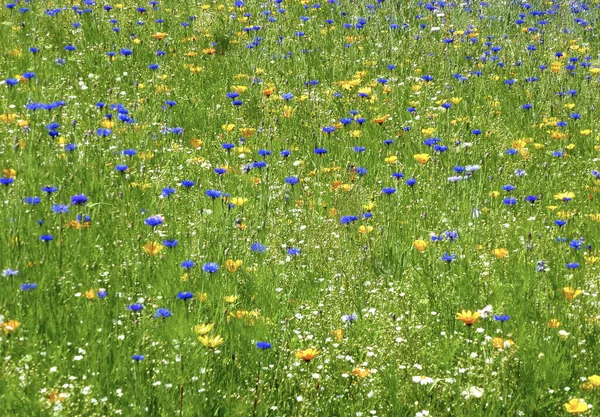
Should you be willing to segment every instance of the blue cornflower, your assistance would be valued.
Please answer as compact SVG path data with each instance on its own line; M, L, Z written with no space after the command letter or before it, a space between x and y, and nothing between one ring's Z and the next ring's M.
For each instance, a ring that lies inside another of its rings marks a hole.
M291 155L291 151L289 150L284 150L280 152L280 156L284 158L285 158Z
M128 306L127 307L128 310L136 312L141 310L144 308L142 304L135 303Z
M262 253L266 251L267 250L267 246L257 242L256 242L251 245L251 250L254 252Z
M509 320L510 318L510 316L505 314L500 314L502 315L494 315L494 320L501 322L504 322Z
M355 171L359 176L363 176L367 174L367 169L363 167L357 167L355 170Z
M346 216L342 216L340 219L340 223L343 225L348 224L355 221L358 221L358 216L350 215Z
M188 270L195 266L195 262L191 260L185 260L179 265L183 268Z
M355 321L356 321L357 317L358 316L354 313L350 314L347 314L343 315L341 319L343 322L350 323L350 324Z
M567 269L577 269L580 265L579 263L575 262L573 263L568 263L566 266Z
M40 238L41 241L45 242L49 242L53 240L53 236L51 235L41 235Z
M188 180L183 180L181 183L182 186L188 188L190 188L194 186L194 181Z
M25 284L21 284L20 289L23 291L28 291L33 290L37 288L37 284L35 283L23 283Z
M560 227L564 226L567 222L566 220L555 220L554 223L559 227Z
M269 349L273 346L270 343L262 341L258 342L257 341L256 346L257 348L263 350Z
M163 189L161 195L163 197L168 197L176 192L175 188L169 187L167 187Z
M509 197L511 198L505 198L503 201L504 204L507 205L512 206L517 204L517 200L515 198Z
M299 182L299 178L294 176L289 176L291 177L286 177L285 182L288 184L292 185L292 186L298 183Z
M23 199L23 201L25 204L36 205L40 203L41 201L42 200L38 197L27 197Z
M116 165L115 168L115 170L122 173L126 172L129 168L127 165Z
M213 199L219 198L222 196L222 192L217 190L208 189L205 193L207 196Z
M228 171L224 168L216 168L212 171L215 173L219 175L222 175L226 173Z
M52 210L53 212L58 214L65 213L69 213L69 205L57 204L53 204L52 206Z
M213 262L207 262L209 263L205 263L202 268L204 272L211 273L215 273L218 271L219 267L219 266L217 263Z
M0 179L0 184L7 186L13 183L14 181L14 179L10 177L8 178L3 178L5 177L1 178Z
M145 355L139 355L135 354L137 355L132 355L131 359L137 362L144 360Z
M315 154L318 155L322 155L327 153L327 150L323 148L315 148L314 151Z
M154 315L154 318L166 318L172 316L172 312L165 308L161 308L157 309Z
M191 292L180 292L177 294L177 298L181 300L187 300L193 298L193 293Z
M396 193L397 190L394 188L383 188L382 191L383 194L390 195L394 193Z
M409 178L411 179L406 180L405 184L410 187L413 187L417 182L418 181L414 178Z
M158 215L154 215L145 219L144 223L149 226L154 227L161 225L164 221L164 219L162 216Z
M530 195L526 197L525 196L525 200L531 203L532 205L535 201L539 200L539 196L534 195Z
M288 248L287 250L287 254L291 256L296 256L301 254L301 250L298 248Z
M177 246L178 242L177 240L164 240L162 244L168 248L173 248Z
M454 254L452 254L444 253L442 257L438 258L442 261L450 263L456 259L456 255Z
M13 270L9 268L6 269L2 271L2 276L6 277L10 276L14 276L18 275L19 271L17 270Z
M87 203L88 199L88 197L83 194L78 194L80 195L73 195L71 198L71 203L74 205L84 205Z
M581 250L582 248L583 242L584 244L583 240L573 239L570 243L570 247L573 249L577 250Z

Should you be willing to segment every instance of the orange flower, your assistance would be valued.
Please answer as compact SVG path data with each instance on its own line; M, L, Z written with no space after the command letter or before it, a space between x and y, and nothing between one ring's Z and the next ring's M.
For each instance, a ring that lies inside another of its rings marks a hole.
M17 174L15 169L11 168L5 168L7 169L2 169L2 176L5 178L16 178L16 176Z
M388 114L380 116L379 116L372 119L373 122L379 124L377 125L382 125L383 123L389 119L390 115Z
M5 323L2 323L2 329L7 333L11 333L17 330L17 329L21 324L21 323L15 320L11 320Z
M202 50L203 53L207 55L211 55L217 52L215 48L206 48Z
M196 149L197 149L204 143L203 140L195 138L192 138L190 141L191 145Z
M228 259L225 263L226 267L229 272L235 272L243 265L243 261L242 260L238 260Z
M556 319L552 319L548 321L547 326L551 328L558 328L561 326L561 322L560 322Z
M246 128L240 128L239 130L243 137L247 139L251 138L254 134L256 131L256 129L254 128L244 127Z
M498 249L493 249L491 253L498 259L501 259L505 257L508 253L507 249L503 248L496 248Z
M583 290L579 289L576 290L571 287L564 287L563 290L564 293L566 298L569 300L571 300L575 298L581 294Z
M430 159L431 158L429 154L421 153L423 154L416 154L415 153L414 158L418 163L423 164L427 163Z
M343 337L343 330L341 329L335 329L331 331L330 335L338 341L341 341Z
M471 310L461 310L463 311L456 314L456 319L463 322L465 325L470 326L476 322L480 317L480 313L476 312L472 312Z
M151 36L156 39L161 40L162 40L166 37L167 33L162 32L158 32L152 35Z
M422 240L418 239L420 240L415 240L412 245L416 249L420 252L424 251L427 247L428 246L428 242L424 240Z
M298 350L295 355L296 357L305 361L305 362L309 362L316 357L319 353L316 349L312 348L308 348L310 349L302 350Z
M143 247L144 252L147 254L151 256L155 256L159 254L160 252L164 247L164 246L157 242L153 242L149 241Z
M372 372L368 369L357 367L356 368L352 370L351 374L354 376L358 376L360 378L364 378L372 374Z

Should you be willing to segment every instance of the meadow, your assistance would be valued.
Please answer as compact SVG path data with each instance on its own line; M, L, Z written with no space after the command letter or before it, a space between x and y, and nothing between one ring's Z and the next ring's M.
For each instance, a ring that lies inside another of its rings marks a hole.
M600 227L600 166L598 1L516 1L268 0L54 1L2 1L0 23L0 416L329 416L384 417L600 415L600 302L598 298Z

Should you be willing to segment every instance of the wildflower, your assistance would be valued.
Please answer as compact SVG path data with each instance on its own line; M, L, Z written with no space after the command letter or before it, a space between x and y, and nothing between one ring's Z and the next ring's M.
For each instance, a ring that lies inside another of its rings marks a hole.
M492 250L492 255L494 255L497 259L501 259L503 258L508 254L508 250L504 248L498 248Z
M563 324L556 319L552 319L548 321L547 326L551 328L558 328Z
M269 349L273 346L270 343L266 342L257 342L256 345L257 348L263 350Z
M154 228L155 227L162 224L164 221L164 217L160 215L155 215L148 217L144 222L145 224Z
M319 353L316 349L312 348L308 348L310 349L302 350L298 350L295 355L298 359L301 359L308 363L309 362L316 357Z
M194 328L195 333L199 336L204 336L210 332L214 326L213 322L208 324L205 324L195 325Z
M2 270L2 276L7 277L11 276L15 276L18 275L19 271L17 270L13 270L9 268Z
M510 318L510 316L505 314L501 315L494 315L494 320L498 321L502 323L509 320Z
M462 310L462 312L456 314L456 319L463 322L465 325L470 326L476 322L480 317L480 313L476 312L472 312L471 310Z
M157 242L148 241L142 248L145 253L151 256L155 256L159 254L163 248L163 247L164 246Z
M165 308L158 308L155 313L154 316L154 318L166 318L172 316L172 312Z
M412 245L416 249L420 252L424 251L427 247L428 246L428 242L424 240L415 240Z
M207 262L209 263L205 263L202 268L204 272L211 273L215 273L218 271L219 267L220 266L216 263L212 262Z
M237 302L238 298L237 296L233 295L229 296L225 296L224 298L224 301L229 304L235 304Z
M414 155L414 159L420 164L424 164L428 162L430 159L431 158L429 154L422 153L424 154L416 154Z
M557 200L561 200L564 202L566 202L572 200L574 197L575 199L575 194L572 192L560 192L562 193L555 194L554 197Z
M571 287L564 287L563 290L564 293L566 298L569 300L571 300L575 298L581 294L583 290L579 289L576 290Z
M11 333L17 330L21 323L15 320L8 320L10 321L1 324L1 328L3 329L5 333Z
M185 260L179 265L183 268L188 270L192 268L195 264L195 262L191 260Z
M177 294L177 298L184 301L193 298L193 293L191 292L180 292Z
M575 414L587 412L589 408L589 406L585 401L584 399L573 398L563 405L566 411L569 413Z
M371 370L359 367L357 367L352 370L351 375L356 376L362 379L372 374L372 372Z
M266 251L267 250L267 246L257 242L256 242L251 245L251 249L253 252L262 253Z
M431 378L426 376L413 376L412 379L412 381L421 385L426 385L431 384L435 381Z
M198 339L203 345L211 349L213 349L217 347L222 344L224 340L222 337L218 335L213 337L210 337L207 335L203 336L199 336Z
M238 260L228 259L227 261L226 259L225 265L228 271L231 272L235 272L243 265L243 261L242 260Z
M455 260L456 256L457 255L453 254L444 253L442 257L438 258L442 261L449 263Z

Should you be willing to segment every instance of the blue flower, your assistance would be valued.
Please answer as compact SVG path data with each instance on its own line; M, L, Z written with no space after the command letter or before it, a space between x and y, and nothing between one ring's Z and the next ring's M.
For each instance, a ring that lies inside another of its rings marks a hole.
M501 315L494 315L494 320L501 322L509 321L510 317L511 316L504 314Z
M9 177L10 178L6 178L2 177L4 178L0 178L0 184L7 186L13 183L14 181L14 179Z
M222 196L222 192L217 190L208 189L205 193L207 196L213 199L219 198Z
M195 266L195 262L191 260L185 260L179 265L183 268L188 270Z
M503 201L504 204L507 205L512 206L517 204L517 200L515 198L509 197L511 198L505 198Z
M168 248L173 248L177 246L178 242L177 240L164 240L162 244Z
M286 177L285 182L288 184L292 185L292 186L298 183L299 182L299 178L294 176L289 176L291 177Z
M33 283L25 283L21 285L20 288L23 291L28 291L33 290L37 288L37 284Z
M323 148L315 148L314 151L315 154L318 155L322 155L327 153L327 150Z
M204 272L211 273L215 273L219 270L219 266L217 263L213 262L207 262L209 263L205 263L202 268Z
M256 242L251 245L251 250L254 252L262 253L266 251L267 250L267 246L257 242Z
M57 204L53 204L51 209L52 209L53 212L58 214L65 213L69 213L69 205Z
M144 223L149 226L154 227L155 227L162 224L164 222L164 218L158 215L153 215L155 216L151 216L146 219L145 219Z
M191 292L180 292L177 294L177 298L181 300L187 300L193 298L193 293Z
M154 316L154 318L166 318L172 316L172 312L165 308L158 308L155 313Z
M144 360L145 355L141 355L135 354L137 355L132 355L131 359L137 362Z
M367 169L363 167L357 167L355 170L355 171L359 176L363 176L367 174Z
M269 349L273 346L271 344L267 342L261 341L262 342L257 342L256 345L257 348L263 350Z
M409 178L411 179L406 180L405 184L410 187L413 187L417 182L418 181L414 178Z
M288 248L287 250L287 254L291 256L296 256L301 254L301 250L298 248Z
M42 200L38 197L27 197L23 199L23 201L25 204L36 205L40 203L41 201Z
M357 320L357 315L353 313L354 314L346 314L341 317L342 321L347 323L351 323Z
M228 171L224 168L216 168L212 171L215 173L219 175L222 175L226 173Z
M122 173L126 172L129 168L127 165L116 165L115 168L115 170Z
M74 205L84 205L87 203L88 199L88 197L83 194L78 194L80 195L73 195L71 198L71 203Z
M358 221L358 216L350 215L346 216L342 216L340 219L340 223L343 225L348 224L355 221Z
M167 187L163 189L161 195L163 197L168 197L176 192L175 188L169 187Z
M51 235L42 235L41 237L40 235L40 240L44 242L49 242L53 240L53 236Z
M18 275L19 271L17 270L13 270L9 268L6 269L2 271L2 276L6 277L10 276L14 276Z
M567 269L575 269L579 267L580 265L579 263L575 262L573 263L568 263L566 266Z
M566 220L555 220L554 223L559 227L560 227L564 226L567 222Z
M454 254L452 254L444 253L442 257L438 258L442 261L450 263L456 259L456 255Z
M570 247L573 249L578 250L582 250L583 240L573 239L570 243Z
M291 151L289 150L284 150L280 152L280 156L284 158L285 158L291 155Z
M142 304L135 303L128 306L127 307L128 310L136 312L141 310L144 308Z
M292 99L294 97L293 94L289 93L285 93L281 95L281 98L284 100L288 101Z
M396 193L397 190L394 188L383 188L382 191L383 194L390 195L394 193Z
M183 180L181 183L181 185L187 188L194 186L194 181L188 180Z
M535 195L530 195L526 197L525 196L525 200L531 203L532 205L535 201L539 200L539 197Z

